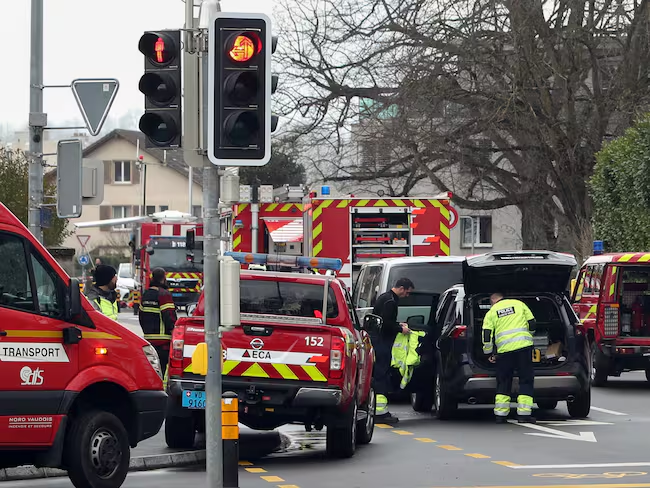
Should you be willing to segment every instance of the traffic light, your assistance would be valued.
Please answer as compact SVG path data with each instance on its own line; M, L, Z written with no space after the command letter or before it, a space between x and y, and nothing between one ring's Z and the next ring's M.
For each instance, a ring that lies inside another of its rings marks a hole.
M271 98L272 91L271 56L273 48L271 22L268 16L258 13L244 13L218 12L210 22L209 31L209 75L208 126L208 157L213 164L231 166L262 166L269 162L271 155L271 133L272 129Z
M140 39L138 47L141 53L145 55L145 74L140 78L139 89L145 96L145 114L140 118L139 127L146 137L146 148L181 148L182 118L181 98L182 94L181 51L181 30L165 30L157 32L145 32Z

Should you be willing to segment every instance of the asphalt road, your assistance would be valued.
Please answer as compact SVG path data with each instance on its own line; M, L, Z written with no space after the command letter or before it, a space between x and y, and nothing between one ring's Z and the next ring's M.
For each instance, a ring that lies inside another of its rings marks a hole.
M281 430L292 440L290 448L258 460L242 460L240 468L240 488L276 487L285 488L382 488L471 487L505 487L532 488L544 486L589 486L599 488L650 488L650 457L648 435L650 424L650 386L643 374L632 373L611 381L607 387L593 389L592 412L589 420L572 421L562 403L555 411L535 412L540 422L534 427L516 424L495 425L489 407L462 407L456 420L441 422L428 415L413 413L407 405L393 406L392 410L403 419L397 428L379 426L370 445L361 447L350 460L328 460L324 453L324 432L306 433L300 426L287 426ZM188 469L129 474L124 488L195 486L206 486L204 469ZM2 483L2 488L72 488L66 479L46 480ZM151 440L150 449L165 451L158 437Z

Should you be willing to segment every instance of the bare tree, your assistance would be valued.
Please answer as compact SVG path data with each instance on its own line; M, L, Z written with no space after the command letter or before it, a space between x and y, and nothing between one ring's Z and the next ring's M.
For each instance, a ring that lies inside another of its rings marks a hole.
M605 139L619 134L630 124L637 111L648 106L649 31L650 15L648 0L303 0L284 0L283 29L280 46L286 74L283 78L284 112L297 111L303 119L297 133L340 148L351 142L363 149L360 157L350 158L334 150L340 156L319 164L324 176L361 182L402 182L399 191L410 192L409 185L425 179L444 191L455 191L455 201L464 208L488 210L516 204L522 214L522 239L524 248L578 249L592 213L585 180L592 172L594 157Z

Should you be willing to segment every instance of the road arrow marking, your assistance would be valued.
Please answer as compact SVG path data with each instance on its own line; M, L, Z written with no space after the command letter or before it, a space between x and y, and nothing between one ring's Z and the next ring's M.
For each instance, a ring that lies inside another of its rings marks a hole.
M576 426L599 425L615 425L610 422L603 422L587 420L568 419L566 420L549 420L537 421L538 424L543 424L549 426Z
M565 432L534 424L526 423L521 424L513 420L508 420L508 422L514 424L543 432L545 433L526 433L526 435L530 435L560 439L572 440L588 442L597 442L593 432L580 432L578 435Z
M591 409L599 412L606 413L611 415L620 416L629 416L628 414L616 411L606 409L593 406L591 406Z

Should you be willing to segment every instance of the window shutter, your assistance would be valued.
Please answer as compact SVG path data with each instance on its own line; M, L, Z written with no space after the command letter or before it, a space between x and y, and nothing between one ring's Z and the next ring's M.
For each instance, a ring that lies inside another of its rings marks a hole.
M106 205L103 205L99 207L100 213L100 220L107 220L111 218L111 207ZM110 226L100 226L100 231L106 232L111 230Z
M137 166L136 162L135 161L131 161L130 163L129 161L130 166L131 178L131 183L134 185L138 185L140 182L140 170Z
M104 182L105 184L109 184L113 183L114 166L113 161L104 161Z
M131 216L141 216L140 211L140 206L138 205L133 205L131 209Z

